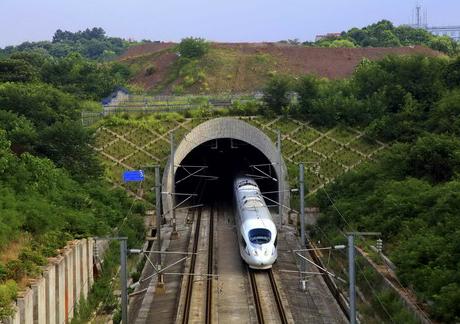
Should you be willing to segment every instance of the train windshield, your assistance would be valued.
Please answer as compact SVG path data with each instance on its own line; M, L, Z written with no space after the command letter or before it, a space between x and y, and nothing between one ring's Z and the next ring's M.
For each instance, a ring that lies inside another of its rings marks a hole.
M269 230L262 228L256 228L258 229L253 229L249 231L249 239L251 243L256 244L265 244L271 241L271 233Z

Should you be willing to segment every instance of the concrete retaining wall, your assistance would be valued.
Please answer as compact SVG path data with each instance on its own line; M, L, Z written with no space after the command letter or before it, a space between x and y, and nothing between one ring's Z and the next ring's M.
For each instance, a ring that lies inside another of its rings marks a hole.
M86 298L91 287L94 281L93 272L93 248L94 244L92 239L83 239L70 242L61 252L57 257L49 259L49 264L43 268L43 276L29 282L30 288L20 292L18 297L14 306L17 310L14 316L3 322L10 324L58 324L69 323L73 317L80 298Z

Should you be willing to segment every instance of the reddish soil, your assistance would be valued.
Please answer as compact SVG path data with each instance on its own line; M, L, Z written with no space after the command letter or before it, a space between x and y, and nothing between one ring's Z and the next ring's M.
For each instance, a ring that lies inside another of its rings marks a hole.
M391 54L398 55L404 55L419 54L427 56L439 56L441 53L422 46L394 48L317 48L275 43L213 43L212 46L216 48L230 49L245 54L269 54L277 60L277 72L298 75L311 74L332 79L339 79L349 77L362 59L367 58L371 60L377 60ZM153 88L164 81L177 57L172 51L166 50L173 47L176 43L166 42L164 43L149 43L129 48L118 60L123 61L133 61L140 57L152 56L151 61L156 70L153 74L147 76L144 70L133 78L132 82L147 90ZM247 67L240 66L235 68L240 74L251 73L251 71L245 71ZM164 91L170 92L171 83ZM244 89L250 91L256 89Z
M312 74L333 79L338 79L350 76L359 62L364 58L375 60L381 59L389 54L402 55L419 54L429 56L436 56L441 55L441 53L422 46L391 48L320 48L297 46L283 44L269 43L220 43L215 45L216 47L236 49L246 53L266 53L278 58L283 71L295 74Z
M152 62L155 67L155 71L152 75L148 75L144 72L137 75L130 81L133 83L144 88L146 90L153 88L164 80L167 76L170 68L177 58L176 54L169 51L165 51L158 56L152 59Z
M177 44L169 42L168 42L163 42L159 43L148 43L141 45L135 46L128 48L128 50L120 56L119 60L123 60L135 58L136 57L154 53L170 48Z

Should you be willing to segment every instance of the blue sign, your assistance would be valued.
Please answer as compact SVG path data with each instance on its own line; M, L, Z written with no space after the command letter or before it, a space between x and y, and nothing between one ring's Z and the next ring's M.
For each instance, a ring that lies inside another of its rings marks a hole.
M125 171L123 174L123 181L126 182L136 182L143 181L144 179L144 171L142 170L133 170L129 171Z

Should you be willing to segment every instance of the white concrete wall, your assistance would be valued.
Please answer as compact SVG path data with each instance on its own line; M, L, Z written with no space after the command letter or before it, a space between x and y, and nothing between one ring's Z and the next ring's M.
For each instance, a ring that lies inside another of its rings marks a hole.
M65 261L64 256L60 255L56 258L55 269L55 285L56 303L55 307L56 323L60 324L65 323Z
M81 278L81 242L79 241L74 241L73 256L74 268L73 266L74 273L73 271L74 279L74 286L73 290L74 290L73 298L74 302L73 305L74 305L73 309L75 312L75 308L78 304L80 300L81 289L82 285Z
M42 276L42 278L36 279L32 281L31 286L33 293L33 324L46 324L46 299L45 280Z
M82 297L86 299L88 294L88 264L92 264L88 260L88 240L82 238L81 243L81 265L80 270L81 274L82 290Z
M66 324L70 322L74 315L79 301L82 296L86 297L94 281L93 274L93 248L94 242L91 238L71 242L64 248L60 250L60 254L56 257L48 259L49 263L43 270L43 277L32 280L29 283L30 287L23 291L19 292L15 307L17 311L12 317L3 321L8 324Z
M20 324L29 324L33 323L33 309L34 311L33 302L33 293L31 289L26 290L19 293L19 297L17 299L17 305L19 309L19 312Z
M73 317L73 309L74 297L73 299L74 294L73 290L74 286L74 261L73 257L74 253L73 252L72 245L69 245L65 250L64 254L65 266L65 316L66 322L70 322Z
M94 244L94 240L92 239L88 239L87 242L88 270L88 291L92 286L94 282L94 277L93 269L94 261L93 263L94 258L93 254Z
M43 276L45 280L45 298L46 320L46 324L56 324L56 310L55 312L56 304L56 291L55 287L56 283L56 268L55 264L56 262L56 258L49 258L49 265L44 269Z

